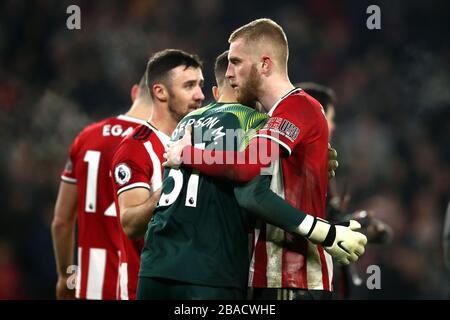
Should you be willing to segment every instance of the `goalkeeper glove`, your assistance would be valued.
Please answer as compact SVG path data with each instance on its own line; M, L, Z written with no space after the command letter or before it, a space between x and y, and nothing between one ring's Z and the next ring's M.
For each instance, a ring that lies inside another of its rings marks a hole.
M355 231L360 229L361 225L357 221L353 220L342 223L330 223L327 221L311 216L307 216L302 222L297 229L297 233L298 233L304 236L313 243L322 245L327 252L340 263L344 265L347 265L358 260L358 259L365 251L365 246L367 243L367 237L361 233Z

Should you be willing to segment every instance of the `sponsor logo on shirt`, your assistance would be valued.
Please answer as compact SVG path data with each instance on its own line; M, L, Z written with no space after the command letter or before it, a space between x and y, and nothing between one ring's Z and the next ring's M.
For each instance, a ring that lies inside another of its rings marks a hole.
M278 133L284 136L290 140L290 141L294 142L295 140L298 136L300 132L300 130L296 125L289 121L285 119L278 117L271 117L263 128L263 130L265 130Z

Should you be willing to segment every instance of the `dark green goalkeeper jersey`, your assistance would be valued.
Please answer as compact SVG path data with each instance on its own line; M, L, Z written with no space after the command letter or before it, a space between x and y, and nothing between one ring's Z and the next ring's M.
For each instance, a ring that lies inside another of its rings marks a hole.
M230 182L211 178L185 168L179 169L166 169L161 198L145 235L145 244L141 256L140 277L155 277L175 280L198 285L246 289L247 283L249 258L248 254L247 215L239 206L233 194L234 185ZM230 104L214 103L191 113L181 120L171 137L174 142L183 136L186 125L192 124L192 144L198 148L235 151L245 149L251 135L265 124L268 116L240 104Z

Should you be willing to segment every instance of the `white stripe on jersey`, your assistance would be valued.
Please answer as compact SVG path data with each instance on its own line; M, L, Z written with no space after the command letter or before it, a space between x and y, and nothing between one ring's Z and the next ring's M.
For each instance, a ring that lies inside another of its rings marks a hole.
M283 263L282 261L283 257L283 248L282 244L284 241L284 230L281 229L269 224L266 224L266 242L267 264L267 286L280 288L282 287ZM270 189L283 199L285 198L284 192L283 173L281 166L281 160L279 159L273 163L272 171L273 169Z
M263 222L257 219L254 231L254 237L252 245L252 250L250 265L249 270L248 283L249 287L252 287L253 283L254 273L255 268L254 267L255 263L255 259L256 247L259 237L261 230L262 224Z
M157 136L164 147L170 142L170 137L168 136L164 133L158 130L158 129L148 122L146 122L145 125L150 128L152 129L152 130Z
M127 263L122 263L121 262L119 271L120 285L120 299L123 300L129 300L128 289L128 276Z
M121 250L117 251L119 264L118 265L117 274L116 289L116 300L120 300L120 290L121 290L120 286L121 276L120 272L121 258Z
M277 159L273 164L272 171L273 169L271 182L270 189L283 199L285 199L284 188L283 173L281 163L281 159Z
M333 290L333 283L332 285L333 279L333 264L332 257L329 253L324 250L324 257L325 255L326 264L328 272L329 286L330 290Z
M266 241L267 263L267 286L270 287L282 288L282 269L283 265L282 261L283 257L283 247L282 245L284 241L284 230L269 224L266 224L266 239L270 241Z
M75 295L77 299L80 299L81 282L82 262L82 248L80 247L78 247L78 266L76 276L76 290Z
M307 279L308 289L319 290L323 290L322 272L319 252L317 246L307 240L307 260L306 258L307 266Z
M118 188L117 195L118 195L123 192L133 188L140 187L145 188L151 190L151 188L149 184L142 182L136 182L138 183L134 183L119 189Z
M291 155L292 152L290 147L286 144L277 138L273 136L265 134L259 134L259 133L252 136L253 137L249 140L255 139L253 138L259 137L266 138L272 140L286 149L286 152L287 150L289 155Z
M155 191L161 187L162 183L162 173L160 169L161 167L161 163L158 157L154 151L152 145L149 140L143 144L145 147L150 156L152 162L153 168L153 172L151 180L151 185L152 191Z
M89 251L89 264L87 286L86 299L93 299L98 300L102 299L103 286L106 264L106 249L91 248Z
M106 210L104 213L105 216L116 217L117 215L115 204L114 201Z
M118 118L117 119L130 122L141 124L146 124L146 121L133 117L125 115L120 115L116 117Z
M61 180L65 182L72 183L76 183L77 181L77 179L64 176L65 175L61 175Z

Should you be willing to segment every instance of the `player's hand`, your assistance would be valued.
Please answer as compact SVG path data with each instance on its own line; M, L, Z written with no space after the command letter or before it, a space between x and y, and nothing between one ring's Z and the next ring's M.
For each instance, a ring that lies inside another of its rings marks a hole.
M331 255L340 263L344 265L347 265L358 260L360 256L364 254L365 250L365 247L367 243L367 239L365 235L357 231L362 227L356 220L351 220L343 225L337 224L335 226L336 230L336 234L334 242L328 247L324 246L324 249Z
M357 231L362 227L357 221L353 220L343 223L332 224L327 221L315 218L315 222L307 237L310 240L314 243L322 245L327 252L341 264L347 265L358 260L361 255L365 253L365 247L367 243L367 239L365 235Z
M182 152L184 147L192 145L191 141L192 131L192 125L186 126L184 136L179 141L173 142L166 146L165 151L163 155L166 160L163 164L164 167L174 168L178 168L182 163Z
M56 287L56 299L59 300L71 300L75 299L75 289L69 289L68 284L68 278L66 277L58 277L58 279Z
M339 165L339 164L337 160L337 153L336 149L332 148L329 142L328 144L328 175L329 179L331 179L335 176L335 172Z

